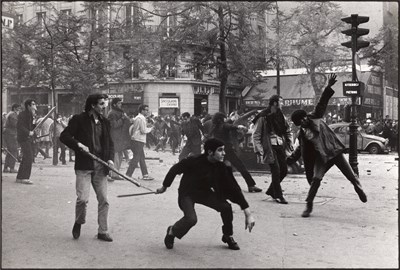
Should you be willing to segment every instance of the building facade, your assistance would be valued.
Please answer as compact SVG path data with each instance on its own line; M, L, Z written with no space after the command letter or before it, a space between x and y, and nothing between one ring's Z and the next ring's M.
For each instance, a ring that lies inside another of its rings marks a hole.
M218 69L212 68L203 73L184 71L185 65L197 55L189 50L176 56L173 64L164 65L162 76L152 76L141 70L132 62L127 69L126 78L122 81L110 81L106 84L100 85L96 91L106 93L111 97L119 97L123 99L125 111L135 113L139 104L147 104L154 115L177 114L188 112L194 115L208 113L212 114L219 111L219 100L220 86ZM16 19L16 23L24 23L34 21L40 21L50 16L52 8L64 14L80 14L84 11L88 17L94 17L97 21L105 20L109 22L123 22L127 25L134 25L140 12L147 10L151 11L154 9L151 2L135 2L129 1L109 3L110 7L103 15L96 10L86 11L83 1L65 1L61 2L17 2L12 5ZM57 104L57 111L66 115L78 113L83 109L79 106L73 106L69 104L76 104L73 93L67 89L57 87L53 97L50 87L27 87L19 92L24 95L15 94L16 87L10 86L4 86L4 94L8 99L7 105L10 109L12 102L21 102L23 97L27 95L31 96L39 95L41 106L45 112L52 104ZM226 111L229 113L238 107L241 92L244 88L231 77L228 81L226 100ZM177 23L172 16L165 20L157 16L153 16L146 20L146 28L151 30L161 26L166 29L166 36ZM129 44L134 37L115 38L119 29L110 26L108 34L110 43ZM265 20L252 18L250 23L260 32L264 32L262 27L265 27Z

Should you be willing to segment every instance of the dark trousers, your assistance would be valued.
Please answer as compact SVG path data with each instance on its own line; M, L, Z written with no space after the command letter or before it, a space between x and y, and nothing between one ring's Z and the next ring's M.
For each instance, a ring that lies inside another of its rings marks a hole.
M314 166L314 173L312 182L309 191L306 201L312 203L316 195L321 182L326 172L334 165L336 165L347 179L356 187L360 187L360 183L358 179L354 173L349 163L345 158L344 154L339 154L334 158L328 161L327 163L323 163L321 159L316 158Z
M191 154L196 155L201 154L201 144L195 144L191 143L193 142L187 141L184 147L183 147L181 152L179 156L179 161L180 161L185 158Z
M146 143L136 141L132 141L131 144L131 149L133 153L133 158L129 161L129 166L126 173L129 177L131 177L138 163L140 164L141 171L143 176L148 174L147 167L145 161L145 156L143 148L144 148L145 144Z
M35 157L38 155L39 151L41 155L45 158L49 157L48 156L45 151L41 149L40 142L35 142L34 144L33 142L34 152L34 157Z
M269 164L270 169L271 171L272 181L266 193L266 194L271 195L275 198L280 198L284 195L282 193L281 184L282 180L286 177L287 173L287 167L285 151L283 146L277 145L272 145L273 154L274 154L275 161L273 164Z
M29 179L31 174L32 165L34 157L33 156L33 148L34 150L33 143L30 141L26 141L20 143L22 155L22 160L19 167L17 175L18 180L19 179Z
M64 164L66 163L66 146L61 142L59 137L57 137L55 141L54 139L54 147L56 148L55 152L57 156L58 154L58 149L60 148L61 151L59 160ZM56 164L58 163L58 159L54 159L57 161Z
M15 157L12 157L8 152L5 158L4 169L7 168L14 170L14 169L16 162L15 158L18 158L18 145L16 135L4 134L4 141L6 149Z
M172 151L172 153L175 153L178 146L178 142L179 138L178 140L179 135L175 133L172 133L170 136L170 144Z
M228 160L236 169L236 170L240 172L242 176L245 180L248 187L255 186L256 184L254 180L248 171L243 163L238 157L235 152L235 150L231 147L225 147L225 160Z
M180 239L197 223L197 217L194 206L196 202L197 203L204 205L213 209L220 213L222 220L223 224L222 229L223 234L228 236L233 235L233 217L232 208L230 204L225 200L219 199L215 193L210 191L194 195L189 195L179 196L178 201L179 206L185 215L173 225L172 229L173 235Z

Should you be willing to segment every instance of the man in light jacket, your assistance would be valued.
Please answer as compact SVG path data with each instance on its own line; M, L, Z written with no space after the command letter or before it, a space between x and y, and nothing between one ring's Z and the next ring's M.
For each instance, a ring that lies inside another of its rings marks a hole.
M138 163L140 163L140 166L143 177L142 180L153 180L154 178L148 175L147 167L145 161L144 147L146 143L146 138L147 134L151 132L153 128L147 128L146 119L149 110L147 105L140 105L138 110L139 112L135 118L132 125L129 130L131 138L131 149L133 153L133 158L129 161L129 166L126 173L127 176L131 177Z

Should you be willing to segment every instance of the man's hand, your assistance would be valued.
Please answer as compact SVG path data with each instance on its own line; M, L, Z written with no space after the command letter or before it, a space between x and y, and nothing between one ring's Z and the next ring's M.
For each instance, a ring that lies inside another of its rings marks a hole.
M167 189L167 187L162 186L162 187L157 189L156 192L156 194L160 194L165 192Z
M337 75L334 73L333 73L329 76L328 85L329 87L334 85L335 84L337 80L336 79Z
M29 136L32 137L33 137L35 133L33 131L29 131Z
M108 166L113 167L114 167L114 162L112 160L108 160L107 162Z
M89 153L90 152L88 147L79 142L78 145L79 148L83 151Z
M250 208L246 208L245 210L244 208L245 218L245 231L248 227L249 231L250 233L255 224L255 221L249 209Z

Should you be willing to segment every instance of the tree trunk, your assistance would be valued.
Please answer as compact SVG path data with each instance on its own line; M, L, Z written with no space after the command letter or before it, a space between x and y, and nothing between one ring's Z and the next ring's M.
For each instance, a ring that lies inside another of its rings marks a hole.
M219 39L220 53L220 57L221 61L219 65L220 67L220 84L219 105L219 111L225 113L226 94L227 82L228 78L227 61L226 52L225 39L224 20L223 9L220 5L218 10L219 28Z
M315 67L313 66L311 66L310 69L310 76L311 82L315 95L314 99L316 104L320 97L322 93L322 92L318 85L316 77Z

